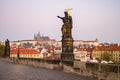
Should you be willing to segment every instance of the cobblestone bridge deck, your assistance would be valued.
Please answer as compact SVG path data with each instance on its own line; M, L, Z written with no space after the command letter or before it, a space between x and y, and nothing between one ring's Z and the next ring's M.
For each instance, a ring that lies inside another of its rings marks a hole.
M0 80L95 80L95 79L88 77L83 77L79 75L73 74L65 73L61 71L51 70L50 69L38 68L33 67L24 65L11 63L4 61L0 60Z

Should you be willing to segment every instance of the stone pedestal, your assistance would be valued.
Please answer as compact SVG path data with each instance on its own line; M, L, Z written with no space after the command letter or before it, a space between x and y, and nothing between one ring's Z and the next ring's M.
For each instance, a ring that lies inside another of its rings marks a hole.
M63 53L62 52L61 57L62 64L65 64L69 66L73 66L74 64L74 54L72 53Z
M62 54L61 55L62 63L68 65L73 66L74 59L73 48L73 44L74 40L71 38L63 38L62 41Z
M75 41L71 38L63 38L62 41L62 52L63 54L68 53L73 53L73 41Z

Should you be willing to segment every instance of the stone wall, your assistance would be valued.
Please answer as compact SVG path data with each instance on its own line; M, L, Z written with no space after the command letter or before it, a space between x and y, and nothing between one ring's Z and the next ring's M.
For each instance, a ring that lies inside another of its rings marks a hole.
M97 79L95 80L119 80L120 78L120 66L119 64L119 68L118 70L118 65L116 64L105 64L91 63L87 63L78 61L74 61L74 66L72 66L74 67L63 64L60 63L60 62L56 64L57 63L53 63L49 61L50 62L42 60L37 61L39 60L35 61L37 60L20 59L19 60L15 59L10 59L0 58L2 60L11 62L16 64L20 64L29 65L31 66L44 68L57 70L61 70L68 73L73 73L88 77L89 75L89 77L93 77ZM118 72L119 69L119 74Z
M74 70L79 74L85 76L90 76L98 78L98 80L119 80L120 78L120 64L118 67L118 64L107 64L93 63L86 63L78 61L74 61Z

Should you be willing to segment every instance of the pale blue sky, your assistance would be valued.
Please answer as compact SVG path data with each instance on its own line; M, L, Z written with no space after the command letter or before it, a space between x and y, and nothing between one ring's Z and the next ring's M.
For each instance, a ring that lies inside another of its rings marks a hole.
M0 40L4 41L4 40L8 38L10 41L19 40L33 39L34 33L37 33L39 30L41 34L44 35L48 36L53 39L61 40L61 30L62 24L63 24L61 20L57 18L58 14L60 16L64 16L64 9L68 8L69 7L74 9L71 11L71 15L73 19L73 27L72 32L74 40L95 40L97 37L100 42L119 43L120 43L120 38L119 34L120 30L120 0L0 0Z

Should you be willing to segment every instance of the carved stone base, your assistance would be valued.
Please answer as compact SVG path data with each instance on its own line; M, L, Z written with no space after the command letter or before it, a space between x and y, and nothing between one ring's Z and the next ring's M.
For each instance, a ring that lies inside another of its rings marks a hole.
M74 41L72 37L64 37L66 38L62 38L61 42L62 40L62 50L61 59L62 63L68 65L69 66L73 66L74 59L73 48L73 43Z
M69 61L73 61L74 59L74 54L72 53L62 53L61 55L61 59L64 60Z
M68 65L69 66L73 66L74 58L74 54L72 53L62 53L61 56L62 63Z
M71 38L64 38L66 39L62 39L62 53L67 53L65 52L69 53L73 53L73 41L75 41Z

